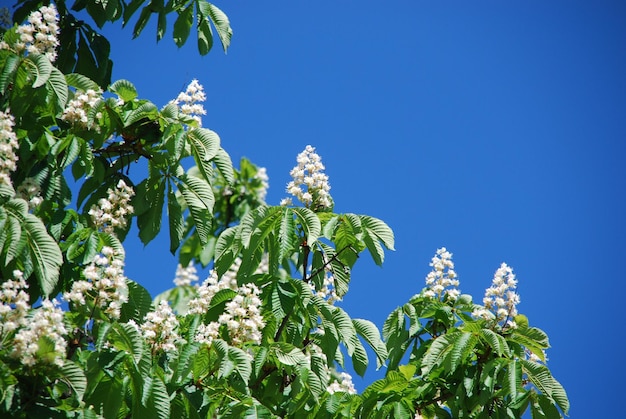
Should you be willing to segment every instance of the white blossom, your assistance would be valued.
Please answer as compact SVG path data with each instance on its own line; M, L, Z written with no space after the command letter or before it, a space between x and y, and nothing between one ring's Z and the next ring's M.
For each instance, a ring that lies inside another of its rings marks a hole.
M53 3L48 6L43 6L38 10L31 13L28 18L26 23L18 27L17 32L20 40L13 45L9 45L4 41L0 47L2 49L13 49L18 53L28 52L28 54L44 55L52 62L56 61L57 55L56 49L59 44L57 36L59 32L59 28L58 24L59 20L57 9Z
M96 307L103 309L105 313L114 319L120 318L120 311L123 304L128 301L128 289L124 269L123 255L119 255L111 248L105 246L102 250L102 254L95 257L93 262L86 266L83 270L83 274L84 280L75 281L72 285L70 291L63 294L63 299L76 305L85 306L93 304Z
M436 254L432 259L429 265L433 268L426 277L425 281L428 288L423 293L425 296L436 299L440 299L444 297L455 301L461 293L458 289L459 283L456 272L454 270L454 264L452 260L452 254L444 247L436 250Z
M290 174L293 180L287 184L286 191L296 198L308 208L319 209L324 209L331 208L333 204L332 199L329 193L330 187L327 175L322 172L325 168L321 161L321 157L315 153L315 148L309 145L307 145L304 151L297 156L297 165L291 170ZM281 205L286 204L288 201L282 200Z
M166 352L170 352L176 350L176 342L181 339L177 331L179 323L168 302L162 299L154 311L148 312L145 317L143 323L140 327L142 333L144 337L151 346L154 351L162 350Z
M68 102L62 114L61 119L71 124L76 127L83 129L93 129L98 131L99 127L95 121L89 121L89 113L102 97L102 90L97 90L89 89L85 91L79 90L76 91L73 99ZM97 113L95 116L97 120L101 117L101 113Z
M133 213L134 209L130 203L131 198L135 195L133 188L127 185L123 180L119 181L114 189L109 188L107 191L108 196L99 200L97 205L93 205L88 213L96 227L107 233L114 234L115 229L124 229L127 225L127 217Z
M197 122L198 126L202 126L202 122L201 115L206 115L206 111L200 102L204 102L206 99L203 86L199 83L197 79L193 79L187 87L186 91L179 94L176 99L172 100L171 103L177 105L182 113L192 117Z
M13 114L12 116L8 110L4 112L0 110L0 183L11 185L10 174L17 169L17 165L18 157L16 153L19 147L16 134L14 133L13 128L15 124Z
M66 352L67 343L64 337L67 333L63 320L63 311L58 307L59 303L56 299L51 301L46 299L42 301L42 306L34 310L32 315L18 331L13 340L13 345L12 356L19 359L21 363L27 366L31 366L39 362L51 362L62 367ZM41 339L45 339L52 343L55 353L51 356L48 352L44 358L37 358L37 353L40 347Z
M197 288L197 296L189 301L189 314L204 314L208 309L212 299L216 293L223 289L237 289L237 284L236 279L232 278L223 277L219 279L216 271L211 270L207 279Z
M265 167L259 167L254 177L254 178L259 180L261 183L261 187L257 189L256 193L259 200L264 202L267 195L267 191L269 188L269 176L267 175L267 171Z
M194 265L190 263L187 267L183 267L181 264L177 264L176 275L173 281L176 286L189 286L193 283L199 280L196 269Z
M19 327L24 326L26 322L26 317L30 308L29 300L30 298L27 292L28 285L24 279L22 271L16 270L13 273L13 279L6 280L1 286L0 291L0 335L14 331Z
M490 320L494 319L503 326L512 328L516 327L515 323L513 319L517 314L517 305L520 301L519 295L515 292L517 281L512 269L506 263L502 263L500 267L495 272L491 287L487 288L483 300L484 307L477 308L472 313L474 317L487 319Z
M40 194L41 190L39 185L35 179L29 177L24 179L24 181L18 187L16 192L16 196L23 199L28 202L29 209L33 209L40 205L44 201Z
M356 390L353 384L351 375L345 372L340 372L340 380L333 381L327 388L327 393L333 394L336 392L344 392L350 394L356 394Z

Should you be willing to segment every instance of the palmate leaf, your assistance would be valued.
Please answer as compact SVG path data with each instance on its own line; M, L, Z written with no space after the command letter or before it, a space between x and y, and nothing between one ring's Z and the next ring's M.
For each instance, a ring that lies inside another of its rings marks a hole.
M172 188L169 188L168 193L168 214L169 224L170 246L170 251L173 255L179 247L184 235L185 229L183 213L182 209L179 203L178 203L176 195Z
M220 173L229 184L233 184L235 180L233 166L232 161L229 155L224 149L220 147L218 151L213 160Z
M31 72L35 79L32 86L34 88L36 88L44 85L50 76L53 66L49 59L45 55L37 54L33 54L26 57L26 62L33 63L29 68Z
M363 239L376 264L381 265L384 260L384 251L378 241L382 242L387 249L394 250L394 235L392 230L382 221L370 216L361 215L359 216L363 233Z
M165 183L164 179L156 176L152 176L137 185L135 197L133 203L137 211L137 225L139 229L139 237L144 245L150 242L159 233L160 229L165 196Z
M558 405L565 414L567 414L569 410L569 401L565 391L561 384L552 376L549 370L545 365L522 359L519 360L522 370L522 371L535 386L547 397Z
M92 80L88 77L84 75L76 73L71 73L64 76L68 85L76 88L80 90L85 91L89 90L89 89L98 91L99 87L98 84Z
M120 322L127 322L131 320L135 321L137 324L141 324L146 314L151 310L152 298L149 292L142 286L136 282L127 279L128 295L128 301L122 305L120 312Z
M132 357L137 365L140 361L144 352L144 341L139 331L131 325L126 323L114 323L112 327L108 330L107 338L106 340L115 348L126 352L132 356ZM100 345L104 343L104 339L97 343Z
M67 103L68 97L68 88L67 83L65 77L62 72L55 67L53 67L49 77L46 81L49 93L48 98L56 98L56 104L58 109L63 109Z
M507 343L505 338L497 333L489 329L481 329L480 334L481 338L485 340L491 347L494 352L499 356L505 355L509 355L510 351Z

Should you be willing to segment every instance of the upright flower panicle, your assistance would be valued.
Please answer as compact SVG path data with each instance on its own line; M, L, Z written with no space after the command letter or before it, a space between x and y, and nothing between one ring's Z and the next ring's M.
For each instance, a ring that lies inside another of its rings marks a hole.
M327 175L322 172L325 168L321 161L321 157L316 153L314 147L307 145L304 151L297 156L297 165L291 170L290 174L293 180L287 184L286 191L306 206L315 210L322 209L327 209L332 207L332 199L329 193L330 187ZM289 197L281 202L281 206L290 204Z
M233 345L238 346L248 342L260 344L262 336L261 331L265 325L263 318L260 312L262 302L259 297L260 291L255 284L245 284L237 289L238 295L226 304L225 311L219 318L218 322L227 326L230 339Z
M83 271L84 280L80 280L73 283L70 291L63 294L63 298L67 301L79 306L87 306L88 301L96 307L103 309L105 313L114 319L120 318L120 311L123 304L128 301L128 288L124 271L124 263L121 255L116 254L114 249L105 246L102 250L102 254L95 257L93 262L86 266Z
M39 362L46 363L53 363L62 367L66 355L67 343L64 336L68 334L63 321L63 311L58 307L59 303L57 300L43 300L40 308L34 310L33 316L29 318L24 326L18 330L14 338L13 345L12 356L19 359L22 364L28 366L32 366ZM49 352L43 357L38 357L38 353L42 339L46 340L52 344L54 348L54 353L52 357Z
M15 124L13 115L8 110L4 112L0 110L0 183L4 183L13 186L10 177L11 173L17 169L17 165L18 157L16 153L19 147L16 134L14 133L13 128Z
M193 79L187 87L186 91L181 93L171 102L177 105L182 113L191 117L197 122L198 126L202 126L202 120L201 115L206 115L206 111L202 103L206 100L206 97L203 86L199 83L197 79Z
M500 267L495 272L491 287L487 288L483 300L484 307L474 310L473 315L475 317L487 319L494 319L504 327L516 327L515 323L513 319L517 314L517 305L520 301L519 295L515 292L517 281L512 269L506 263L502 263Z
M108 196L99 200L97 205L93 205L88 213L96 227L106 233L114 234L114 230L118 228L123 230L127 225L127 217L133 213L134 209L130 203L131 198L135 195L132 187L127 185L123 180L119 181L114 189L109 188L107 191Z
M198 296L189 301L189 314L204 314L208 309L212 299L220 290L229 288L235 290L237 287L237 283L235 278L226 278L224 275L222 278L218 278L216 271L211 270L206 280L197 289Z
M145 317L140 329L144 337L151 346L154 352L161 350L168 352L176 350L176 342L181 339L177 331L179 323L172 309L167 301L162 300L154 311L148 312Z
M13 273L13 279L6 280L0 287L0 336L13 331L25 325L28 312L31 307L29 303L30 298L27 292L28 286L21 271L15 270Z
M19 54L25 53L37 55L44 55L52 62L56 61L57 55L56 49L59 44L57 36L59 32L59 19L57 9L53 3L48 6L43 6L38 10L33 12L28 16L27 23L21 25L16 29L20 39L12 45L7 44L4 40L0 44L0 49L10 49Z
M436 250L436 255L433 257L429 266L433 268L426 277L427 290L424 291L424 295L431 298L440 299L446 297L455 300L460 294L458 287L460 283L454 270L454 264L452 260L452 254L444 247Z
M181 264L177 264L176 275L173 281L176 286L191 286L195 282L199 280L196 269L194 265L190 263L187 267L183 267Z
M74 98L68 102L62 114L61 119L71 124L76 127L83 129L92 129L99 132L99 127L95 122L89 120L89 113L102 97L102 91L98 90L89 89L85 91L78 90L75 94ZM95 114L95 119L98 119L103 115L99 112Z

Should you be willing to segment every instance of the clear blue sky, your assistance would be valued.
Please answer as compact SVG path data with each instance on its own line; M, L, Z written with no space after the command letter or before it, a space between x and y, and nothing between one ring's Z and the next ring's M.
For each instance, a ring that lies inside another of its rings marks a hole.
M112 41L113 77L134 81L141 95L162 106L197 77L208 93L204 126L217 131L235 163L242 155L267 168L270 177L269 204L279 203L297 154L308 144L315 145L327 168L337 212L354 212L382 218L395 230L397 252L389 253L384 268L378 268L365 256L356 266L349 292L341 306L353 317L368 318L381 326L388 313L422 288L431 256L443 245L453 252L462 290L480 300L497 267L504 261L513 267L519 279L520 311L550 335L549 367L569 392L572 418L616 417L625 370L621 308L624 301L625 220L626 48L626 3L619 1L412 1L376 2L366 0L331 2L272 1L258 2L224 1L215 3L229 15L235 33L227 56L217 46L206 58L198 56L194 42L178 50L168 34L157 46L153 26L134 42L129 28L120 32L118 24L105 28ZM166 235L144 248L133 236L127 242L127 275L143 284L154 294L171 287L177 259L169 255ZM379 375L371 374L355 383L361 389Z

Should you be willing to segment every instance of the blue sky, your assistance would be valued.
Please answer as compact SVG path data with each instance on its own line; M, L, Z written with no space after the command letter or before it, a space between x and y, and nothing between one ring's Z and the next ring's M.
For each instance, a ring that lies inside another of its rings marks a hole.
M625 367L620 307L624 300L625 221L626 47L626 3L619 1L408 1L378 2L366 0L334 2L216 2L229 16L235 33L227 56L216 47L207 57L199 57L194 41L178 50L168 34L157 46L153 26L132 42L130 28L120 32L118 24L104 28L112 43L113 79L129 78L142 96L161 106L174 97L195 77L204 85L208 98L204 126L215 130L235 163L244 155L267 170L270 177L269 204L279 203L297 154L308 144L315 146L327 168L337 211L372 215L385 221L396 231L396 252L389 253L382 269L363 256L354 270L349 292L341 306L353 317L367 318L381 326L388 313L421 289L436 248L446 246L453 254L462 289L480 301L501 261L512 265L519 280L520 311L550 336L549 367L569 392L572 418L612 417ZM153 295L170 287L176 265L164 235L145 248L131 235L127 242L127 275L147 286ZM373 373L354 381L360 389L380 375Z

